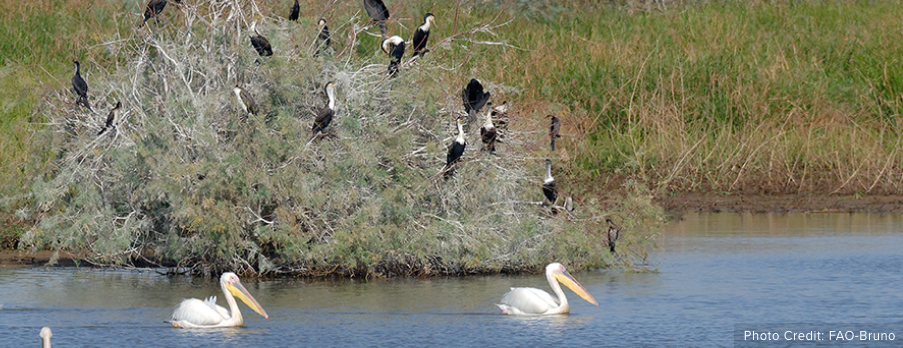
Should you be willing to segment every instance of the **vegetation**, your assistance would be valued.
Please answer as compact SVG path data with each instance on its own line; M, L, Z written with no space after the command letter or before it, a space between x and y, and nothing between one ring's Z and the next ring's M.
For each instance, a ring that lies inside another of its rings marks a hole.
M895 29L903 11L899 2L815 1L716 1L691 3L615 1L461 1L448 6L427 1L387 1L397 22L390 23L390 31L407 37L427 11L438 18L427 57L392 81L381 77L386 62L357 2L301 2L306 14L298 24L283 21L291 1L260 0L244 9L240 18L220 18L217 26L206 25L217 2L191 1L179 11L169 6L160 25L136 30L140 4L98 0L88 5L69 0L32 5L2 0L0 30L0 96L4 102L0 142L3 208L36 225L24 234L19 246L80 250L91 262L201 265L196 272L212 272L217 267L276 272L366 274L424 274L534 270L549 260L565 258L581 267L600 267L618 261L642 259L642 245L660 215L649 197L687 193L893 195L901 193L900 113L903 76L900 66L902 32ZM513 110L499 158L475 152L478 137L470 136L464 169L449 183L430 179L443 163L445 147L452 137L461 86L473 76L488 84L495 102L509 100ZM579 203L575 213L553 216L536 206L511 203L538 201L543 158L553 155L560 188ZM312 115L326 102L320 91L327 79L339 82L339 109L331 137L307 144ZM633 256L613 259L605 253L598 219L613 212L624 221ZM74 108L68 91L73 57L83 61L97 115ZM245 34L251 19L265 19L261 32L271 40L277 55L257 66ZM241 123L230 87L242 82L262 104L265 115ZM336 51L330 59L310 58L317 17L329 19ZM112 134L96 138L97 127L115 100L122 100L128 111ZM547 152L548 113L563 118L559 152Z

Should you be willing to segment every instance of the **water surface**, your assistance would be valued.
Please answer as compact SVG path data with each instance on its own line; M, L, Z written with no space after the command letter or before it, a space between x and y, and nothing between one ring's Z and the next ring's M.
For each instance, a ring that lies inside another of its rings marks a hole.
M332 281L285 280L245 281L246 287L271 316L267 321L242 304L245 328L210 330L176 330L163 323L182 298L218 295L225 306L217 281L180 276L168 277L149 272L60 269L0 270L0 346L37 346L40 327L52 326L54 347L136 346L141 347L201 347L350 346L354 347L409 346L523 346L535 345L614 346L732 346L734 323L892 323L903 328L903 232L903 216L844 214L694 214L668 226L659 240L659 248L651 252L650 261L659 273L628 273L620 271L577 272L573 274L599 302L598 308L567 292L571 305L571 316L532 318L502 316L494 305L511 286L531 286L549 290L542 276L511 276L365 281L352 280Z

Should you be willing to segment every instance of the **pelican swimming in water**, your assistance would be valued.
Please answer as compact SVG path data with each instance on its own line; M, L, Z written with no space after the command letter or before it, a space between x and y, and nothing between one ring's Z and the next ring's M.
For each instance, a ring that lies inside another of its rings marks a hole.
M227 272L220 277L220 284L230 310L216 304L216 296L202 300L193 298L183 300L175 310L169 323L178 328L206 328L239 327L243 326L243 318L233 295L238 297L253 310L268 320L268 316L264 310L248 292L242 284L235 273Z
M568 273L563 265L559 263L551 263L546 268L546 277L558 299L553 298L550 294L542 290L534 288L513 288L503 296L501 303L496 305L507 315L545 315L569 314L569 304L559 284L561 282L585 300L597 306L597 301Z
M51 344L50 340L52 336L51 328L47 327L43 327L39 335L42 341L42 348L51 348Z

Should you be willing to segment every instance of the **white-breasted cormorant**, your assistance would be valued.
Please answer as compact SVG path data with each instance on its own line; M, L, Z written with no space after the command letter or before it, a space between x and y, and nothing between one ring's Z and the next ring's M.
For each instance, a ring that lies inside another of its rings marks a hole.
M324 87L329 100L327 106L321 109L312 126L312 132L315 137L319 133L325 133L325 130L331 122L335 113L335 86L334 82L330 82Z
M551 150L555 152L555 144L556 138L558 138L561 136L559 134L561 125L559 118L553 115L548 115L547 118L551 118L550 131L549 129L550 144Z
M121 106L121 102L117 101L117 103L115 107L110 111L106 119L105 125L102 127L98 134L98 136L103 134L106 130L112 127L114 120L118 111Z
M431 24L435 24L435 17L432 13L428 13L424 15L424 20L423 24L416 29L414 33L412 41L413 49L413 56L418 56L422 57L428 51L426 47L429 37Z
M314 56L319 56L320 53L328 49L331 43L330 32L325 19L322 18L318 20L319 35L318 36L318 42L316 50Z
M447 179L452 176L455 170L453 166L460 159L464 152L466 147L466 143L465 134L463 128L463 124L460 118L455 119L458 132L456 139L454 141L449 147L447 155L447 162L444 171L444 177Z
M364 7L369 16L372 20L377 22L379 26L382 35L386 36L387 32L387 28L385 22L389 19L390 15L388 9L382 0L363 0Z
M384 39L381 44L381 48L386 54L395 59L388 65L388 72L390 76L394 76L400 68L401 60L404 54L405 48L405 42L400 36L394 35L394 36Z
M488 101L490 96L490 92L483 92L483 86L475 79L471 79L462 92L462 98L465 110L468 114L468 123L473 122L478 112Z
M73 90L77 96L76 103L78 105L82 105L91 110L89 105L87 96L88 86L85 80L81 77L80 72L80 64L78 60L74 60L76 71L71 81L72 83Z
M298 0L295 0L293 6L291 7L290 14L288 18L291 21L297 21L299 17L300 11L300 6Z
M554 205L557 200L558 192L555 181L551 174L551 160L546 159L546 174L545 178L543 182L542 189L544 195L547 199L549 205ZM544 201L543 203L544 207L546 204Z
M272 48L267 38L261 35L257 30L256 21L252 23L251 32L252 30L256 35L249 35L253 48L257 51L260 56L272 56L273 54Z
M486 119L480 129L481 139L485 145L487 150L490 154L494 154L495 150L495 145L497 137L497 130L493 123L492 118L493 112L487 111L485 115ZM488 103L490 110L492 110L491 103Z
M611 253L615 253L615 244L619 237L620 232L621 228L617 225L613 223L611 219L606 219L606 221L609 225L608 232L608 243Z
M232 89L237 98L245 114L241 117L244 121L250 115L258 115L258 108L256 103L252 97L249 92L242 88L238 84Z

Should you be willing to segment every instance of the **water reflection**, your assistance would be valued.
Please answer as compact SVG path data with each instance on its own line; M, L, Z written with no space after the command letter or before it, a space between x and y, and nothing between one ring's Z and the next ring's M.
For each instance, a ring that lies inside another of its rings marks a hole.
M541 345L689 346L732 345L733 323L780 322L901 322L903 268L903 217L892 215L820 214L714 214L689 216L667 227L650 259L661 273L630 273L619 271L578 272L573 274L600 303L596 308L565 289L571 304L571 315L536 318L503 316L494 304L512 287L535 287L549 292L547 280L541 275L363 281L319 281L288 279L243 282L272 317L268 320L253 314L245 305L239 305L246 318L245 329L176 330L163 323L182 299L222 294L216 280L176 276L169 277L147 272L50 269L0 270L0 343L11 346L28 346L37 342L41 326L53 327L55 347L79 346L254 347L293 346L510 346Z

